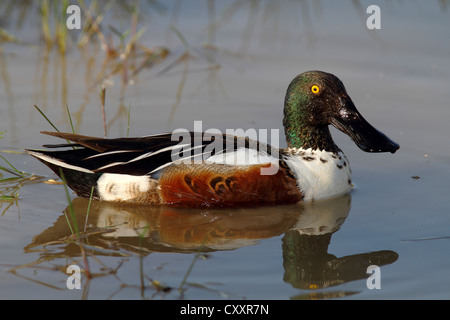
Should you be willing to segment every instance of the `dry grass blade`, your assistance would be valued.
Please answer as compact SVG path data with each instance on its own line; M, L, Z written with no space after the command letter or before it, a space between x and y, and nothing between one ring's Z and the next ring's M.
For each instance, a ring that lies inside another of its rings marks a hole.
M106 139L107 135L106 118L105 109L106 91L106 87L102 86L101 90L100 91L100 96L101 104L102 116L104 132L104 136Z

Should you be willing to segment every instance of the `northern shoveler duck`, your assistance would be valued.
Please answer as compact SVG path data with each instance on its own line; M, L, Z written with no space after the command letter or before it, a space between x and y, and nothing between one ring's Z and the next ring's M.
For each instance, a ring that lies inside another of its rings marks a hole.
M48 132L43 133L74 142L70 144L46 145L47 148L66 148L62 150L25 150L31 155L45 164L59 176L63 175L65 182L79 197L89 197L92 189L94 198L106 201L111 201L155 205L226 207L284 204L332 197L348 193L351 189L351 171L347 158L333 140L328 125L332 125L349 136L361 150L368 152L396 152L400 146L369 124L357 110L341 81L334 75L319 71L309 71L296 76L288 87L284 103L284 117L283 122L287 145L285 149L272 148L265 144L251 140L247 137L239 137L223 134L214 136L211 140L187 146L178 140L173 141L172 132L136 138L103 139L68 133ZM219 152L210 152L211 141L227 146ZM193 156L173 158L183 148L182 152L193 151ZM271 168L274 164L277 169L270 174L262 174L263 170ZM203 156L202 161L185 162L199 156ZM189 132L193 142L197 132ZM227 161L232 157L234 162Z

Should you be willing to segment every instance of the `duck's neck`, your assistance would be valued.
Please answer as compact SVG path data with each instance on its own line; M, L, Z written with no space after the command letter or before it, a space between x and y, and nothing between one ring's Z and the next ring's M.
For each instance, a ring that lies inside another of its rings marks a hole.
M285 116L283 122L285 130L285 133L288 149L303 149L322 150L336 153L340 151L340 150L335 144L331 136L328 125L315 126L307 125L296 119L289 116L285 111Z
M286 127L285 130L286 139L288 148L297 149L310 149L317 150L315 149L330 151L337 151L336 147L331 137L328 127L316 128L308 128L302 127L298 128L294 127Z

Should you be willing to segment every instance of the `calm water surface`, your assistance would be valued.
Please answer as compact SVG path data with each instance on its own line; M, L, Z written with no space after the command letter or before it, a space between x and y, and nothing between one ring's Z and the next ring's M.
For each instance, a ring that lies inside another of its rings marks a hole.
M94 36L83 50L75 45L84 33L69 30L67 53L61 56L56 48L47 49L42 40L42 19L36 8L2 4L1 27L20 41L0 43L0 107L1 155L18 169L36 175L36 179L2 180L2 195L17 195L17 200L2 200L0 220L0 298L5 299L311 299L450 299L449 143L450 95L448 88L450 70L449 5L448 1L381 2L381 30L367 30L366 25L368 1L316 1L312 2L228 1L191 4L181 1L155 6L141 4L137 30L146 27L138 42L148 50L163 46L171 52L133 77L133 66L114 56L109 62L98 38ZM65 106L70 109L75 130L82 134L104 136L99 89L101 83L106 85L106 120L108 137L135 136L182 128L193 129L194 120L203 120L203 129L250 128L282 129L282 108L285 91L291 79L302 71L318 69L334 73L343 81L356 106L368 121L401 145L397 154L368 154L361 151L344 134L332 129L336 142L350 159L355 187L350 195L333 200L302 205L232 210L195 210L163 208L135 208L92 202L71 196L78 226L85 236L85 259L78 244L72 239L66 216L70 211L63 185L43 182L56 177L45 167L19 151L56 141L37 132L53 129L32 105L37 105L61 131L72 131ZM132 29L132 13L121 6L103 9L102 31L120 53L120 40L110 25L122 32ZM66 268L73 263L94 274L90 281L82 274L81 290L68 290ZM368 265L380 265L381 289L367 289ZM145 50L139 48L134 68L144 61ZM2 170L3 179L14 176Z

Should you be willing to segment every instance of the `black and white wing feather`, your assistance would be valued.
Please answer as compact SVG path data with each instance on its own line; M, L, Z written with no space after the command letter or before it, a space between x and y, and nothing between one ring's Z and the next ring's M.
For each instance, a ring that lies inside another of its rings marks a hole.
M68 133L52 132L41 132L46 134L71 141L73 143L49 145L43 146L51 150L26 150L32 155L44 162L51 163L55 166L60 166L75 170L96 173L116 173L132 175L142 175L157 176L162 169L174 163L174 159L185 161L208 157L235 150L241 147L258 150L267 150L268 155L272 150L270 146L251 140L246 137L238 137L224 134L212 136L210 140L198 139L198 133L188 132L188 139L173 139L173 133L165 133L135 138L125 138L105 139ZM215 149L206 148L214 141Z

